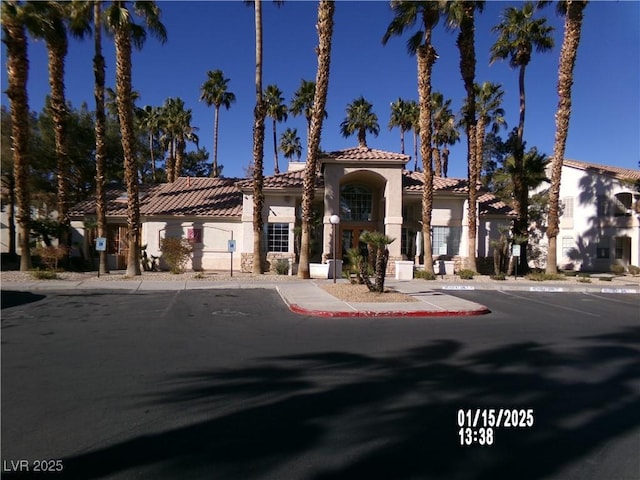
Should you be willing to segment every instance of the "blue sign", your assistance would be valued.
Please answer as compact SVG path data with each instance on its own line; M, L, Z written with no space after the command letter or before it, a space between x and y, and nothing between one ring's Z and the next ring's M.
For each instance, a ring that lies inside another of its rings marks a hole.
M232 253L236 251L236 240L228 240L228 252Z
M98 237L100 238L96 238L96 251L106 251L106 247L107 239L103 237Z

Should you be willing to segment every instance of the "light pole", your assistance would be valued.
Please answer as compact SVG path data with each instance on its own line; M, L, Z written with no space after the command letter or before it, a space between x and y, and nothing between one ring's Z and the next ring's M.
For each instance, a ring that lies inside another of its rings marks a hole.
M340 217L337 214L331 215L329 220L332 225L333 247L333 283L336 283L337 267L337 244L336 231L336 227L340 222Z

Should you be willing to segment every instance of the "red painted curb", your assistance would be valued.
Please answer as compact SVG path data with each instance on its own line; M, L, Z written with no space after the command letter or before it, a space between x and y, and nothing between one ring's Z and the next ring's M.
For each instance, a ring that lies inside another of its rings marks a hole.
M295 304L290 304L289 307L291 311L295 313L327 318L365 317L441 317L464 316L476 316L490 313L490 310L486 307L476 310L452 311L387 311L383 312L373 311L334 311L312 310L306 309Z

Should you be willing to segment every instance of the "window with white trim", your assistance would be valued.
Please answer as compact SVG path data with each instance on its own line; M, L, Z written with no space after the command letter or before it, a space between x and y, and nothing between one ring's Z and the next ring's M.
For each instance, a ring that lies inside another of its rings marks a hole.
M446 250L446 255L452 256L459 255L460 244L462 228L461 226L455 226L451 227L447 226L434 226L432 229L432 249L433 255L439 255Z
M268 223L266 232L267 236L267 251L272 252L289 252L289 223Z
M574 249L574 241L572 237L563 237L562 240L562 257L565 258L570 258L571 254Z

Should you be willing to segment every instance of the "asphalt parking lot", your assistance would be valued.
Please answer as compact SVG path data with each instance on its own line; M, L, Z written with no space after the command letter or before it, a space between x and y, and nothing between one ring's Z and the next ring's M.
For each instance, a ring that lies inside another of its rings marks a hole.
M489 304L492 313L477 317L426 318L320 318L292 314L275 291L262 289L123 293L119 292L2 292L2 446L3 478L33 478L35 465L63 469L50 478L168 478L271 479L387 478L489 479L640 478L640 331L636 296L462 292L464 298ZM463 445L476 412L487 416L493 408L494 413L532 410L532 425L494 427L492 443Z

